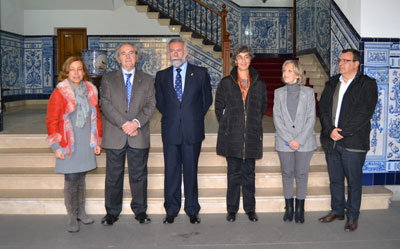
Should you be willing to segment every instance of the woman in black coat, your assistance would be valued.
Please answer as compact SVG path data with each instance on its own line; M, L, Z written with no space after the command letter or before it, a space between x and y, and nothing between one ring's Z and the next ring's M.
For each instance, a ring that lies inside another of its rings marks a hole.
M258 220L255 210L255 160L261 158L263 154L263 142L262 119L266 110L267 104L266 83L261 79L256 70L250 67L251 60L254 56L251 47L244 45L239 45L234 49L232 57L236 65L232 70L229 76L224 77L219 84L216 94L215 103L215 111L219 126L217 144L217 154L226 157L228 166L227 215L227 220L231 222L235 221L240 199L240 187L242 187L243 201L244 210L250 220L254 222Z

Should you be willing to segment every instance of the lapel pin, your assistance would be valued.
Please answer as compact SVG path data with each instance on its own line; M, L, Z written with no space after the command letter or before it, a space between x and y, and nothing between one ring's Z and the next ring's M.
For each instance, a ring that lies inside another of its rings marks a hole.
M192 71L191 76L194 76L194 73Z

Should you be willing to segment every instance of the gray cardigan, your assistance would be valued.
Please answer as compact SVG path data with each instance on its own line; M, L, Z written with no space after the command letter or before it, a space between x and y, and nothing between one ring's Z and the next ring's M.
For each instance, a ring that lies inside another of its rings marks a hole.
M294 152L289 146L285 145L285 142L289 142L294 139L296 141L300 144L299 152L306 152L315 150L317 146L314 128L316 118L315 101L314 91L311 87L301 86L300 89L298 106L295 120L293 122L288 111L287 104L287 86L283 86L283 87L276 89L274 93L273 120L276 129L275 150L283 152Z

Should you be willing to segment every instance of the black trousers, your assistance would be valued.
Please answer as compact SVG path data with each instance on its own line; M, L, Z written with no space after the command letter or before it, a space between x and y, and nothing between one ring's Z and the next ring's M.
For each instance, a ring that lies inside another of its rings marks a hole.
M165 169L164 190L164 205L167 215L173 216L177 216L180 210L182 194L181 190L182 174L183 173L184 186L185 204L184 210L187 215L197 215L201 209L198 200L198 183L197 179L198 163L201 147L201 141L200 143L190 144L183 143L179 145L169 144L163 143Z
M243 202L243 208L246 213L255 212L255 159L242 159L231 157L227 157L228 171L228 181L227 198L226 196L227 204L227 211L230 212L237 213L239 208L240 196L240 188L242 188Z
M347 211L346 216L351 219L358 218L361 203L362 191L362 170L366 156L366 152L351 152L340 146L336 145L334 149L331 153L326 153L326 159L328 166L328 170L330 182L331 200L331 208L333 213L337 215L344 216L345 208ZM347 179L348 185L348 197L346 202L345 198L345 178Z
M122 209L123 188L125 163L125 159L127 156L128 166L129 180L132 199L131 202L131 210L137 215L146 212L147 208L147 177L148 173L147 168L149 149L137 149L129 147L127 143L123 149L106 149L106 171L105 194L105 206L107 213L117 216L119 215Z

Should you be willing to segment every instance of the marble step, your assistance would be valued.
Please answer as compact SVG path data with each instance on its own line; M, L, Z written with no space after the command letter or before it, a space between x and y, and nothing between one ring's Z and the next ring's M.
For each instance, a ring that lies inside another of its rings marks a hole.
M28 190L0 190L0 214L66 214L62 190L43 190L32 189ZM256 191L256 209L258 213L267 212L284 212L284 205L283 190L280 188L258 188ZM199 200L201 207L200 215L206 213L226 213L226 189L199 189ZM364 186L361 210L379 209L388 209L392 192L381 186ZM306 211L325 211L330 210L330 192L328 187L309 187L305 207ZM89 214L105 214L104 201L104 190L87 190L86 209ZM148 214L164 214L163 201L163 190L148 190ZM130 192L126 189L124 193L122 214L132 214L130 207ZM239 212L244 212L241 207ZM180 212L183 213L183 207Z
M22 149L18 148L14 149L4 149L0 149L0 167L54 167L55 163L55 158L53 153L50 148L36 148L30 149L26 148ZM226 158L216 154L215 147L203 147L199 159L199 166L226 166ZM264 147L263 158L256 161L256 165L263 166L279 166L279 158L277 153L273 147ZM162 149L161 147L150 148L150 153L148 161L148 166L151 167L164 166L164 159ZM311 165L320 165L325 163L325 155L321 148L318 148L314 153L311 161ZM99 156L97 156L98 167L105 167L105 151Z
M0 168L0 189L64 189L64 175L54 173L54 169L49 167L41 168L38 167L34 168L30 167L26 168L21 167L17 168L9 167L11 168ZM222 166L218 167L212 166L207 167L199 167L198 172L198 183L200 189L208 189L212 188L221 189L226 189L227 185L227 166ZM269 167L256 167L256 188L282 188L282 179L280 166L271 166ZM308 186L313 187L318 187L329 186L329 180L326 165L315 165L310 168ZM98 168L88 173L86 179L87 189L104 189L105 185L105 168ZM150 167L148 170L148 189L164 189L164 167ZM129 189L128 171L126 168L124 180L124 189Z
M0 134L0 149L7 148L5 149L18 148L49 148L46 141L47 134ZM202 147L215 147L217 140L217 133L207 133L202 143ZM275 142L275 133L263 133L263 147L273 147ZM150 143L152 148L157 147L162 147L162 141L161 134L150 134ZM319 134L317 134L317 143L320 144L319 139Z

